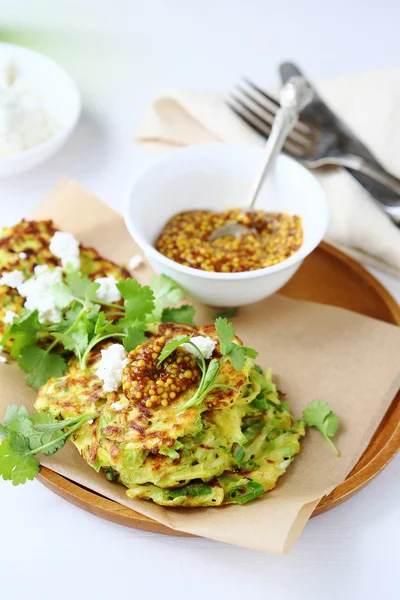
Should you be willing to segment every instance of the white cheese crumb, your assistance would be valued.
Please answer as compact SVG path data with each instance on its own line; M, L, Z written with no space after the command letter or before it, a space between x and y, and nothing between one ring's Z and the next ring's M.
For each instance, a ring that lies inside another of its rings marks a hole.
M4 346L0 345L0 363L5 363L7 362L7 358L1 354L3 349L3 347Z
M205 359L211 358L213 352L217 343L217 342L209 337L200 336L196 336L191 338L192 343L196 345L202 354ZM195 348L188 343L184 343L181 347L187 352L199 358L199 354Z
M22 252L19 253L19 258L22 259L26 259L27 257L27 253L26 253L22 251Z
M128 263L128 266L129 270L133 271L134 270L143 264L144 264L144 261L141 255L133 255L130 259Z
M24 282L24 277L22 271L14 270L10 272L4 272L0 280L0 285L4 285L13 288L17 288Z
M111 408L118 411L122 410L124 408L124 404L123 404L120 402L116 402L112 404L111 403Z
M35 275L23 283L18 286L18 291L20 295L26 298L24 306L29 310L38 310L40 323L59 323L62 319L62 313L55 305L51 291L53 286L62 282L62 270L58 267L51 269L47 265L35 266L34 271Z
M128 364L127 354L124 348L121 344L113 344L100 352L102 357L97 367L96 374L103 382L103 390L106 392L112 392L117 390L122 381L123 368Z
M93 424L94 420L92 419L86 422L89 424Z
M18 314L11 310L7 310L5 314L4 320L4 324L12 324L17 317L18 319Z
M71 233L65 232L56 232L51 239L49 248L52 254L61 260L62 266L64 269L69 265L76 269L80 269L80 250L78 241Z
M101 302L110 303L117 302L121 299L121 295L117 287L116 288L117 281L114 276L98 278L94 281L99 284L100 288L96 292L95 297Z

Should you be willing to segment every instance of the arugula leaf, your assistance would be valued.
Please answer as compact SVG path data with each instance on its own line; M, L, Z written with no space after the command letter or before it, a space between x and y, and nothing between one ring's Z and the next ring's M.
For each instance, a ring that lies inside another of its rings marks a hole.
M218 336L220 343L221 351L224 355L228 354L230 347L230 343L233 338L235 334L233 324L228 322L226 318L218 317L215 321L215 326Z
M139 345L149 340L144 333L146 329L146 325L144 324L133 326L128 328L126 333L126 337L124 337L123 342L126 351L129 352L136 348Z
M194 316L196 311L194 307L190 305L183 305L178 308L164 308L162 312L161 321L165 323L170 322L183 323L191 325L194 325Z
M133 322L145 320L146 316L152 313L154 309L154 295L149 286L142 286L135 280L131 279L127 279L119 282L117 286L124 300L125 316L120 322L121 326L129 326L133 320Z
M11 338L12 341L11 356L14 358L18 358L23 348L29 345L35 344L37 341L39 336L40 326L38 318L38 311L36 310L32 312L29 312L20 319L14 322L11 326L7 328L6 332L1 341L1 345L5 345Z
M158 363L160 365L168 356L182 344L185 343L190 342L190 336L186 335L181 335L169 341L165 344L163 349L160 355Z
M26 380L26 384L37 390L48 381L51 377L59 377L63 375L67 368L67 364L63 357L57 354L46 351L37 346L30 345L24 348L18 361L19 365L24 372L28 373Z
M303 419L307 426L314 427L320 431L332 448L336 456L339 456L339 452L331 439L335 435L339 428L339 419L329 406L329 404L323 401L316 400L309 403L307 407L303 411Z

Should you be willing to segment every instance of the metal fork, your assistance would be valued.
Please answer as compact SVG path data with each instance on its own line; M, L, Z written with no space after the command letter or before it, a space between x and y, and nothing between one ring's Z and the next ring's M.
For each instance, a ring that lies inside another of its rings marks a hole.
M380 167L357 155L343 150L338 146L336 134L326 129L319 129L301 119L288 137L284 146L284 151L289 155L295 158L308 168L313 169L331 165L344 167L364 174L379 183L386 186L395 193L400 195L400 179ZM253 83L248 78L243 78L243 84L237 86L235 93L231 94L230 99L226 102L236 114L254 130L264 138L268 138L273 120L280 105L274 97ZM400 206L400 198L391 202L390 206Z

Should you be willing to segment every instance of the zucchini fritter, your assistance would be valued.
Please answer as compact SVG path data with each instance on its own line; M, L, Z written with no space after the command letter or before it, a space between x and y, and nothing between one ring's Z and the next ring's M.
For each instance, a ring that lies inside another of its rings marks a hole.
M216 382L230 385L233 389L220 388L211 391L200 405L184 408L198 387L197 367L192 355L179 348L170 355L170 359L158 366L158 355L167 341L183 334L204 335L218 341L214 326L196 328L188 325L163 324L151 338L128 355L128 363L124 368L122 385L117 392L104 392L101 381L95 373L101 356L99 348L91 354L87 372L83 373L75 359L71 362L69 373L62 378L52 379L40 390L35 406L37 410L46 410L58 417L67 418L96 410L100 418L83 426L70 438L87 462L97 471L104 470L107 478L125 484L129 496L152 500L158 504L168 506L214 506L235 502L240 504L256 498L272 488L299 451L299 439L304 433L303 424L293 419L286 406L280 402L278 393L269 376L260 375L248 358L242 371L236 372L229 361L223 362ZM217 359L221 355L218 343L212 356ZM259 402L261 392L264 405Z
M0 278L2 273L20 269L26 277L32 275L36 265L60 266L62 262L50 252L49 247L52 236L58 231L50 220L44 221L29 221L23 220L15 226L2 229L0 236ZM81 270L92 279L114 275L117 280L124 279L130 276L127 270L104 258L94 249L81 246L80 256L81 260ZM18 294L17 290L10 287L0 285L0 338L4 332L4 318L6 311L11 310L20 315L25 299Z

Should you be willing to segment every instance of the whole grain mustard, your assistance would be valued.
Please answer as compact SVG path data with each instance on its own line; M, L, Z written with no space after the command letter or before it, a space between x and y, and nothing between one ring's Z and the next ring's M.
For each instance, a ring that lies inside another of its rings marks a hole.
M197 210L181 212L170 219L161 232L155 244L156 249L165 256L183 265L210 272L241 272L259 269L279 263L291 256L301 247L303 240L303 231L300 216L281 213L275 213L258 210L251 215L241 215L240 209L233 209L220 213L212 211ZM235 220L239 221L249 227L249 233L237 238L227 236L209 243L208 238L215 229L226 223ZM250 232L251 225L257 230L257 234Z

